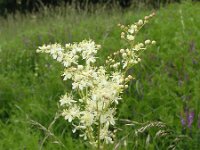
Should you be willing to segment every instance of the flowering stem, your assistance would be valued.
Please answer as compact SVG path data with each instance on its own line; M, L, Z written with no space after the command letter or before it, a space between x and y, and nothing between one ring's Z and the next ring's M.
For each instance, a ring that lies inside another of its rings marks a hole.
M97 112L98 116L97 114L98 118L99 116L98 121L98 129L97 133L98 132L97 134L98 138L97 136L98 139L97 140L98 144L97 142L98 146L97 144L97 149L100 150L100 134L101 124L100 119L100 114L99 110L98 101L96 102L97 108Z
M89 140L93 143L95 143L94 137L93 136L92 131L90 127L88 127L87 131L88 129L88 136Z
M124 32L121 33L121 37L127 41L129 45L127 49L121 49L109 57L106 63L110 66L95 66L97 52L100 48L100 45L96 45L94 41L90 40L85 40L79 43L67 44L64 47L59 44L44 45L38 48L37 52L48 53L55 59L63 64L65 68L63 75L65 80L71 79L72 83L72 93L66 93L60 98L60 106L62 106L62 116L75 126L75 130L78 129L84 132L81 136L85 139L87 139L94 148L98 150L104 149L105 144L114 144L114 132L110 129L111 125L113 128L115 124L115 119L116 105L118 104L118 100L122 99L122 94L124 90L128 88L128 83L133 77L129 73L129 69L140 61L138 51L145 50L147 46L156 42L154 41L147 40L143 43L136 44L134 40L136 35L143 26L154 14L150 15L145 17L144 20L140 20L136 23L128 26L120 25Z
M100 124L100 117L99 117L98 130L98 150L100 150L100 127L101 129Z

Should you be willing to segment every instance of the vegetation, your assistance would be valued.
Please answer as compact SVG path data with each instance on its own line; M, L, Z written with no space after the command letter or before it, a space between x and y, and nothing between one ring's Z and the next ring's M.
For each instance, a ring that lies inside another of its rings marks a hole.
M102 5L103 7L108 6L113 6L113 4L117 4L121 6L122 8L133 7L138 7L138 5L144 5L150 7L159 8L159 7L173 2L177 2L179 3L185 0L0 0L0 14L4 14L5 16L9 11L9 13L13 13L17 11L24 12L29 12L38 11L39 8L43 8L55 6L66 5L71 6L73 5L74 6L78 9L87 9L92 7L96 7L96 5ZM191 0L194 1L200 1L198 0Z
M101 65L108 55L113 52L119 50L124 43L120 41L120 30L117 26L118 23L126 24L130 24L147 15L152 11L139 8L141 9L128 10L121 12L114 8L108 11L102 8L97 9L95 13L91 14L83 10L78 12L72 8L62 8L47 9L38 13L22 15L21 14L9 15L6 19L0 18L0 120L0 149L36 149L40 148L49 149L88 149L89 147L78 138L78 134L71 134L72 126L63 119L59 118L52 122L58 109L58 100L69 88L70 84L63 82L61 77L59 77L63 69L61 65L48 56L35 53L36 49L43 44L59 42L64 44L87 39L93 39L97 43L103 45L102 49L98 54ZM142 30L137 40L145 39L150 37L157 41L157 45L144 52L141 57L143 60L130 71L135 75L135 80L130 83L123 96L126 101L119 105L119 117L129 119L120 121L119 127L121 131L117 136L119 140L123 141L119 148L126 149L122 145L127 144L127 149L161 149L172 148L191 150L198 149L200 141L200 124L199 120L200 110L200 87L199 83L200 79L200 66L199 62L200 58L200 3L189 3L173 4L161 9L157 10L155 18L146 26ZM130 126L124 126L125 123Z

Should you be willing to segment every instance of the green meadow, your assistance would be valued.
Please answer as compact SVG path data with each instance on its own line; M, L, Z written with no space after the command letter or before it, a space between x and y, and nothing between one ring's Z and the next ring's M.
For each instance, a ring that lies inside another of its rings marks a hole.
M131 24L155 11L156 15L141 31L137 37L137 41L143 41L147 39L151 39L157 41L156 45L151 47L142 53L141 57L142 61L131 69L130 73L136 78L129 84L129 88L124 92L123 96L124 100L119 104L117 116L122 119L129 119L136 123L130 126L124 126L125 122L119 120L118 125L119 131L116 138L119 142L124 136L129 135L126 140L127 147L124 146L124 140L118 149L154 150L173 149L198 150L200 146L200 3L184 2L181 4L172 4L157 10L153 10L141 7L136 9L130 9L121 11L116 7L109 9L99 8L93 13L82 10L78 11L72 8L68 7L44 9L37 13L20 14L10 15L6 18L0 17L0 150L27 150L44 149L46 150L57 149L75 150L90 149L89 145L84 143L78 135L72 133L72 125L70 124L61 117L57 119L51 124L59 108L59 98L69 89L70 84L63 81L61 76L63 67L48 55L36 53L36 49L43 44L58 43L62 44L81 41L85 39L92 39L97 43L103 45L98 55L98 65L104 65L104 61L108 55L124 47L124 43L120 38L121 31L117 25L118 23L125 24ZM167 125L164 129L153 125L141 133L135 134L135 130L145 126L147 122L157 122L157 120ZM194 116L188 121L188 114L194 113ZM114 149L111 145L107 149ZM185 120L185 124L180 120Z

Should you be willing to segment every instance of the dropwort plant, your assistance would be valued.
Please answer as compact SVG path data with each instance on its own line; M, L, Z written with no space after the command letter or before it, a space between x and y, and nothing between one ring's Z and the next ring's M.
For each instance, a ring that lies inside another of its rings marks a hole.
M86 140L96 149L105 149L104 145L114 143L116 130L115 126L116 124L116 114L117 106L122 100L122 94L125 89L128 88L128 82L134 78L132 76L127 74L127 71L141 60L139 56L140 52L146 49L149 45L157 43L155 41L147 40L142 43L135 43L135 37L140 30L154 15L154 13L129 26L119 24L119 26L122 30L121 34L121 38L127 42L127 47L116 52L107 58L105 65L101 66L96 66L95 63L97 59L96 55L101 46L96 44L91 40L85 40L79 43L67 44L64 46L59 45L61 44L44 45L38 48L37 52L46 53L50 54L54 59L63 64L64 68L63 76L63 80L72 80L72 88L70 93L65 93L60 99L61 113L64 119L73 124L73 133L78 132L80 137L82 137Z

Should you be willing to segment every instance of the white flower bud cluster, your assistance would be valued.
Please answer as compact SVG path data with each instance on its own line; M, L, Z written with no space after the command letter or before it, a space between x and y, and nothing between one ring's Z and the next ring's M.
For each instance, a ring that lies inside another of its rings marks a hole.
M121 38L126 40L130 46L129 48L123 49L118 50L120 51L115 52L113 56L108 56L106 62L110 68L116 69L115 70L120 68L125 69L129 68L129 67L134 65L141 61L141 60L139 57L139 52L146 49L149 45L153 45L157 43L155 41L147 40L142 43L135 44L135 37L136 35L139 31L155 14L153 13L148 16L145 16L143 20L140 19L140 20L133 24L127 26L119 24L118 25L122 30L121 34ZM120 57L121 59L116 62L116 60L114 59L116 55L120 55Z
M136 34L137 34L142 27L147 23L148 23L151 18L156 14L154 13L150 14L149 16L145 16L143 20L141 19L137 22L134 24L126 26L119 24L118 25L123 31L121 33L121 38L126 40L129 41L133 42L135 39Z
M100 143L113 143L115 135L115 122L116 106L122 98L121 95L128 86L129 81L134 79L134 77L130 75L126 76L128 69L139 62L140 60L138 52L146 49L147 46L151 44L155 44L155 41L146 40L144 43L134 44L133 43L136 34L152 15L146 17L144 20L140 20L136 23L129 26L119 25L123 30L121 36L129 42L130 46L129 48L121 49L107 58L105 66L95 66L97 52L100 48L100 45L96 45L94 41L91 40L87 41L85 40L79 43L67 44L64 47L59 44L45 45L38 48L37 52L45 53L49 53L53 58L62 63L65 68L62 75L64 80L72 80L72 86L71 93L65 93L60 99L60 105L62 109L62 116L74 126L73 132L80 131L80 136L89 141L93 146L98 147Z

